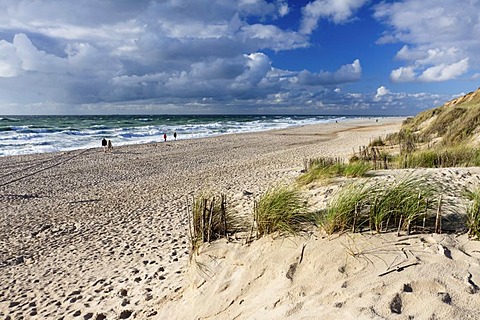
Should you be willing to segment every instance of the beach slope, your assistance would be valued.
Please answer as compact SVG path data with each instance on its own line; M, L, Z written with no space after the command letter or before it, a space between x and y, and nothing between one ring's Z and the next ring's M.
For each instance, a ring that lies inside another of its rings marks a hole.
M264 238L245 247L240 241L226 244L221 241L205 247L193 263L189 259L187 207L198 192L208 190L226 193L230 207L247 216L252 214L254 200L270 187L282 183L290 183L300 174L305 159L323 156L346 158L373 139L399 130L403 118L358 119L357 120L238 135L227 135L203 139L117 147L109 154L98 148L61 153L30 155L0 158L0 317L14 319L147 319L237 318L242 319L316 318L323 313L326 318L368 318L413 315L465 315L473 319L478 315L469 307L478 296L478 246L464 238L450 235L444 239L427 235L406 239L358 235L351 239L344 235L330 241L315 233L306 238L284 239ZM438 264L438 269L430 269L429 264L413 265L400 272L379 276L390 267L418 259ZM372 257L368 248L371 243L388 246L388 256ZM407 306L421 304L421 296L437 311L423 313L415 306L406 314ZM400 252L405 247L423 254ZM449 248L451 254L442 253L441 248ZM459 285L453 290L450 279Z

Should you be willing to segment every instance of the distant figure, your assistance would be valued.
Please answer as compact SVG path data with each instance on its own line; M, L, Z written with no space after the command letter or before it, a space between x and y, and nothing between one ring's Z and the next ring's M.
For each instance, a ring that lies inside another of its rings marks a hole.
M104 152L107 152L107 141L104 137L101 142L102 146L104 150Z
M167 140L167 136L165 132L163 136L164 138L164 142L168 141Z
M107 148L108 152L112 152L113 148L113 146L111 140L108 140L107 144Z
M173 135L174 136L174 140L176 140L177 136L176 130Z

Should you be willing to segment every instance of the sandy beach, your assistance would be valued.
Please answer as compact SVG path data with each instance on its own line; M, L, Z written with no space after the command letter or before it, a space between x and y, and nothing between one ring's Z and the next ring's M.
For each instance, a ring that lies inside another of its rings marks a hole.
M403 118L374 118L239 135L227 135L203 139L170 141L154 144L114 147L112 154L98 148L60 153L0 157L0 319L369 319L479 319L480 245L467 239L465 234L425 234L399 238L395 235L346 234L330 238L315 233L302 237L286 239L266 237L247 245L233 241L227 244L222 240L206 246L192 263L189 258L187 207L199 191L213 190L227 194L229 206L246 215L252 212L254 199L276 184L293 182L303 168L304 159L325 156L348 158L353 152L373 139L398 131ZM479 183L480 170L474 168L436 170L433 174L449 182L451 197L465 186ZM324 192L318 191L317 206L324 202ZM398 270L379 276L396 265Z

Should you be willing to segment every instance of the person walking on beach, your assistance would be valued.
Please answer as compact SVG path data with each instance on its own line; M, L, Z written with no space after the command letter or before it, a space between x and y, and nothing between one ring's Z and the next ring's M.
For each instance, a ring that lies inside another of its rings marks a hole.
M111 140L108 140L107 144L107 148L108 152L112 152L113 148L113 146Z
M101 142L103 149L106 154L107 151L107 141L104 137Z
M177 135L176 130L173 135L174 136L174 140L178 139L177 138Z
M167 140L167 136L165 132L163 136L164 138L164 142L168 141Z

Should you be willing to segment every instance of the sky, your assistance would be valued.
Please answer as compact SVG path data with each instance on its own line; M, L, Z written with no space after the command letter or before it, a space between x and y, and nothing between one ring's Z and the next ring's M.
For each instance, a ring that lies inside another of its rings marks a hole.
M406 0L398 1L330 0L293 1L283 0L0 0L0 114L282 114L349 115L415 115L480 87L480 0Z

